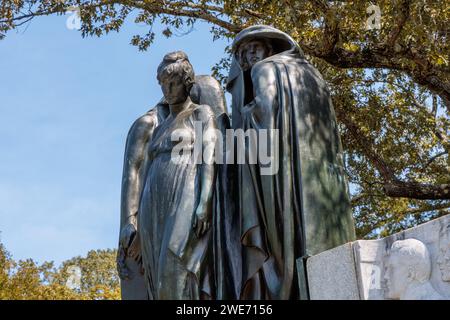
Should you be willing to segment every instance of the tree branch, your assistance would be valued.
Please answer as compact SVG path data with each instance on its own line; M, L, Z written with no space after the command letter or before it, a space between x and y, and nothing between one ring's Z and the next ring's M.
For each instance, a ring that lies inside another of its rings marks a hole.
M422 64L416 64L419 59L417 53L415 64L411 65L405 64L405 55L401 55L400 53L388 52L378 48L366 49L355 52L351 52L340 47L336 47L330 52L321 50L320 48L306 46L304 49L306 53L322 59L336 67L345 68L385 68L404 72L410 76L417 83L428 88L432 92L438 95L442 98L450 112L450 83L438 75L438 72L431 63L427 62L425 58L421 58Z
M379 155L375 152L374 152L372 147L373 143L370 139L365 136L360 129L357 124L352 121L349 117L342 112L337 112L338 118L343 122L351 135L359 147L361 148L363 153L367 158L375 167L379 172L383 179L388 182L393 182L398 181L394 173L391 169Z
M403 48L398 52L391 43L395 43L410 16L410 6L411 0L401 0L399 7L399 22L392 30L384 44L373 45L356 52L352 52L338 46L340 35L339 22L336 16L335 7L330 5L331 1L317 0L308 0L313 3L323 17L325 22L323 33L323 42L310 45L302 44L306 53L315 57L320 58L332 65L339 68L384 68L402 71L409 75L415 81L441 97L443 102L450 112L450 83L441 73L449 73L440 67L433 64L427 58L411 48ZM237 33L247 26L233 23L226 19L218 18L222 15L233 20L253 18L265 19L263 14L247 8L230 13L223 6L211 5L204 2L196 3L185 1L173 1L167 2L163 1L137 0L104 0L84 5L85 8L115 4L119 4L142 9L152 14L162 14L180 17L186 17L203 20L216 25L232 33ZM15 17L9 20L1 19L0 23L9 23L30 18L30 17L60 13L61 9L50 11L42 11Z
M391 197L398 198L409 198L423 200L429 200L450 199L450 184L432 185L426 184L422 184L411 182L403 182L400 181L396 182L386 182L383 188L386 195Z
M399 11L398 22L391 32L386 42L386 46L389 48L393 48L406 22L409 18L410 14L410 10L411 0L402 0L397 7Z
M450 199L450 184L433 185L427 184L422 184L415 182L407 182L399 180L393 171L389 166L373 148L373 141L366 137L364 133L359 128L344 112L337 112L338 117L345 125L351 135L365 156L374 166L380 174L383 180L383 192L388 196L396 198L407 198L425 200Z
M428 161L423 168L424 169L426 168L438 158L446 154L448 154L448 152L446 151L442 151L444 152L441 152L431 157Z
M237 33L242 30L243 27L218 18L209 12L212 11L217 11L223 15L223 11L219 7L209 8L208 12L208 6L201 6L197 4L187 3L189 2L170 3L172 7L176 8L179 4L179 8L175 9L159 4L155 4L154 2L144 2L142 3L138 2L134 2L133 5L137 8L145 10L153 14L165 14L175 16L183 17L187 17L204 20L204 21L209 22L225 29L233 33ZM189 8L191 9L184 9Z

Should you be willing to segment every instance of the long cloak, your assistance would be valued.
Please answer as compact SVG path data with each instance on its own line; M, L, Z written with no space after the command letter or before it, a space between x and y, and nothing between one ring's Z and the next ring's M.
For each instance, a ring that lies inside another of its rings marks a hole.
M241 299L308 299L304 261L308 257L353 240L355 235L348 193L348 188L343 169L342 149L335 116L328 88L318 71L305 59L302 51L292 38L277 29L267 26L253 26L242 31L236 38L233 45L234 58L231 69L227 89L232 95L232 125L234 129L277 129L279 138L271 134L270 139L277 139L278 147L278 172L272 175L262 175L260 170L264 167L259 158L256 164L244 164L236 166L238 209L242 226L241 234L243 267ZM255 64L249 74L242 70L237 50L241 42L255 38L271 40L275 54ZM262 122L255 112L263 113L270 120ZM271 82L273 91L263 87L266 82Z

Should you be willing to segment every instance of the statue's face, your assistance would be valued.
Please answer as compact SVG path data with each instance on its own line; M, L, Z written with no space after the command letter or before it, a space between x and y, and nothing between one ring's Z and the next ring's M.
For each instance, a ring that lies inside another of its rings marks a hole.
M441 238L440 245L440 250L439 255L437 261L438 266L441 272L442 280L445 281L450 281L450 240L448 236L445 236Z
M386 298L393 299L399 299L406 289L406 286L409 284L410 280L408 276L408 270L407 266L403 263L401 263L401 257L397 254L394 253L389 257L386 265L385 276L384 276L386 284Z
M255 64L260 61L263 60L268 57L268 50L263 42L259 40L252 40L244 45L244 56L248 63L250 67L251 68Z
M177 104L186 101L188 96L186 86L181 75L175 74L162 80L160 84L163 92L164 97L169 105Z

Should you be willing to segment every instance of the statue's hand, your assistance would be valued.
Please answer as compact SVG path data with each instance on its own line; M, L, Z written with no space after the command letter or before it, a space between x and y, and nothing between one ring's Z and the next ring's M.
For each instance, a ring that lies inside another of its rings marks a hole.
M121 229L119 243L122 248L123 248L126 252L131 244L131 243L134 239L136 235L137 230L135 225L131 223L128 223Z
M136 237L136 228L134 224L130 223L122 227L120 234L119 245L117 257L117 268L120 278L124 280L126 279L130 279L131 273L129 269L126 264L127 257L131 255L133 258L137 257L135 246L130 246L134 241Z
M194 213L193 230L194 230L197 237L198 238L200 238L209 230L211 222L211 218L209 212L201 205L199 205L196 210L195 215Z

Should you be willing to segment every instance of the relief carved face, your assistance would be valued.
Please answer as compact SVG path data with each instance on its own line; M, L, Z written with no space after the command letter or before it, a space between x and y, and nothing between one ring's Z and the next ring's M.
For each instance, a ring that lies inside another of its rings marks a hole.
M431 258L428 249L424 243L415 239L408 239L404 240L397 240L392 245L388 260L386 264L386 268L385 277L387 290L386 293L386 298L395 299L403 299L403 297L412 295L411 288L423 285L429 282L431 271Z
M441 272L442 280L445 281L450 281L450 237L449 233L450 229L449 227L446 228L447 232L440 238L439 249L439 255L437 261L438 266Z

